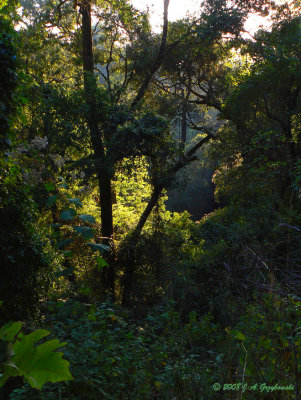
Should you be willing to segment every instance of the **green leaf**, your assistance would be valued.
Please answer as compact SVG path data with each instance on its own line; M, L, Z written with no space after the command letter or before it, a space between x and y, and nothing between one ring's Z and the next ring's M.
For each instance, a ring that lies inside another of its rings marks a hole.
M92 228L80 226L75 226L74 228L75 232L81 236L86 240L87 240L91 239L94 235L95 232L94 231Z
M72 209L68 208L70 209L63 210L60 215L60 218L63 220L69 221L73 220L76 215L77 215L76 210Z
M241 332L237 332L236 334L236 338L240 340L246 340L246 337Z
M100 251L102 254L105 249L105 251L109 251L110 250L110 246L104 244L88 243L88 244L94 252L95 251Z
M77 209L78 208L82 207L82 205L81 201L77 198L72 198L74 199L69 199L69 201L70 203L75 205Z
M0 10L6 5L7 5L8 0L0 0Z
M105 267L109 265L108 264L105 259L101 257L97 257L96 259L97 263L97 270L100 271Z
M22 322L10 322L0 328L0 339L4 340L5 341L13 341L16 334L20 331L22 326Z
M11 376L23 376L29 383L33 387L40 390L46 382L55 382L73 379L69 371L69 362L63 359L62 358L63 353L54 351L66 344L67 343L61 343L56 339L51 340L36 346L36 342L48 335L50 332L43 330L37 330L27 335L20 333L16 341L13 346L14 355L11 360L11 365L6 364L4 367L3 375L0 379L0 387L3 386L7 379Z
M55 190L55 185L51 182L46 182L44 185L44 186L46 190L47 191L49 192Z
M58 196L56 195L52 195L51 197L50 195L46 201L46 206L51 207L52 207L54 203L55 203L58 198Z
M82 221L90 223L96 223L95 217L91 215L86 215L82 214L84 215L79 215L79 217Z
M9 377L21 375L25 375L24 372L28 370L28 364L32 360L35 348L33 347L32 343L37 341L41 339L49 334L49 332L44 330L37 330L26 336L21 333L19 334L17 339L13 346L13 350L15 354L11 360L17 368L13 368L13 367L7 364L4 368L3 375L0 380L0 387L2 387L5 383Z

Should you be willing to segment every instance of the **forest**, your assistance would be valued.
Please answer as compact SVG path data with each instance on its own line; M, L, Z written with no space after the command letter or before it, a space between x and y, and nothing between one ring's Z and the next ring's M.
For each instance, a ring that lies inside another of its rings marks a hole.
M176 1L162 0L161 32L150 24L150 12L136 9L129 0L0 0L0 400L212 400L301 400L301 22L301 2L260 0L199 0L199 10L173 22L169 20L170 7L176 7ZM268 22L252 33L247 31L246 22L250 15L262 16ZM183 191L193 180L194 202ZM213 195L209 207L202 206L208 192ZM181 209L174 208L175 200L182 203Z

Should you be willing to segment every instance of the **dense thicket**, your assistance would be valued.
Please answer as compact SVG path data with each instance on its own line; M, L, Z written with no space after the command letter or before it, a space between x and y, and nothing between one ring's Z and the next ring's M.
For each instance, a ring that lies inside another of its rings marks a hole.
M22 319L26 316L29 317L36 308L41 295L46 295L49 285L51 270L50 264L51 256L51 249L45 250L47 242L42 233L35 224L37 217L37 209L31 198L31 194L21 175L21 171L17 163L9 156L14 145L13 118L12 114L17 105L17 101L21 99L14 93L17 83L17 64L16 47L14 43L17 39L16 35L5 14L0 18L1 30L1 94L1 147L0 170L1 174L0 199L0 210L1 226L0 230L1 242L0 246L1 270L0 297L4 303L1 314L1 322L13 319Z

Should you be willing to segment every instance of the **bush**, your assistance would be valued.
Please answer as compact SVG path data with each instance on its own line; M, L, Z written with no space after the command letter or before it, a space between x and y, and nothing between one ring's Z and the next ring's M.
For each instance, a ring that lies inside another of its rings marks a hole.
M35 222L36 218L36 211L34 202L30 199L29 194L24 186L18 177L14 177L9 173L0 187L0 218L1 222L0 231L0 257L2 265L1 269L0 292L0 298L4 303L0 318L1 322L6 322L10 320L23 320L34 313L41 298L46 296L51 280L51 271L54 267L55 261L53 252L50 248L49 243Z

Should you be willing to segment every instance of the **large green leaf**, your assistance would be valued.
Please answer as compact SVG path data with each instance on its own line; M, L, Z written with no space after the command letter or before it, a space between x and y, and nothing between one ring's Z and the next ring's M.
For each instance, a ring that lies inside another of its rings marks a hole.
M29 382L31 386L37 389L41 389L46 382L55 382L73 379L69 371L69 362L63 359L62 358L63 353L54 351L66 344L67 343L61 343L56 339L51 340L39 345L36 345L37 342L49 334L50 332L43 330L37 330L27 335L20 333L19 334L13 346L14 355L11 359L9 363L3 364L3 375L0 379L0 387L4 385L7 379L12 376L22 376Z
M0 332L0 372L1 370L1 364L4 362L9 363L9 361L13 355L13 352L12 347L10 342L14 340L16 335L18 334L22 327L22 322L10 322L1 327Z

